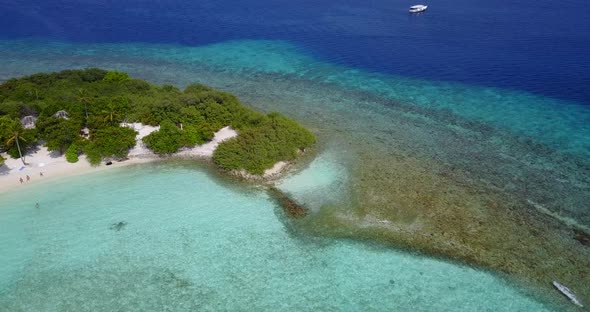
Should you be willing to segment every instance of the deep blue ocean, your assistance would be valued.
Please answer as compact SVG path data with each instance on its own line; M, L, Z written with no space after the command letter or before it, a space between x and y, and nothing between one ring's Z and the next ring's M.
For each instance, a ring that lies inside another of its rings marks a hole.
M407 9L417 1L356 0L296 1L289 0L151 1L127 0L123 1L23 0L1 0L0 5L0 38L9 39L30 38L49 38L77 42L131 42L168 43L197 46L235 39L285 40L305 48L321 60L364 70L410 77L513 89L590 104L590 19L586 1L578 0L551 1L511 0L424 0L431 7L422 15L409 15Z

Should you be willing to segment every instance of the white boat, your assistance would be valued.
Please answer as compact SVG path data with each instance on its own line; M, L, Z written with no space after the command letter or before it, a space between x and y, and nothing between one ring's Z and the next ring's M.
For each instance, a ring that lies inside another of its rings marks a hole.
M425 11L428 7L429 6L423 5L413 5L415 6L411 6L409 10L410 13L417 13Z
M556 281L553 281L552 283L554 287L576 305L583 307L581 303L577 298L573 291L561 284Z

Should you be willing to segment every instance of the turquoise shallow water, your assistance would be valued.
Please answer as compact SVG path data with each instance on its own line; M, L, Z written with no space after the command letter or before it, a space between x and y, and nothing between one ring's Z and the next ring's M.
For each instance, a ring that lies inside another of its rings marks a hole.
M50 185L35 185L11 194L0 194L0 311L193 311L198 310L331 311L547 311L545 307L493 275L467 267L355 242L308 237L288 226L279 207L262 189L223 182L196 166L160 164L110 170L97 174L63 179ZM304 198L307 190L299 184L308 173L304 172L283 183L284 189ZM329 180L342 174L337 168L323 166L321 161L309 167L325 176L324 185L334 185ZM125 222L120 228L112 225Z
M303 170L295 172L286 179L284 179L277 184L278 189L288 194L290 198L314 212L319 211L322 207L327 205L338 206L346 206L352 199L349 193L350 189L349 180L350 173L345 166L345 162L334 151L328 151L321 154L309 164Z

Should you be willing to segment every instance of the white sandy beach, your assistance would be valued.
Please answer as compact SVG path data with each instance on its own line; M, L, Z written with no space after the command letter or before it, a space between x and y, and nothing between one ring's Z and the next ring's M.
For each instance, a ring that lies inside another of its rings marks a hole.
M66 161L65 156L56 154L48 151L46 147L40 147L36 152L28 155L25 158L27 165L25 166L20 159L13 159L5 154L1 155L6 159L4 165L0 167L0 193L25 187L30 184L50 181L60 177L77 175L104 170L109 168L145 162L152 160L147 158L130 158L129 160L121 162L115 162L110 166L101 165L96 167L91 166L84 155L80 156L78 163L70 163ZM21 178L25 181L21 184L19 180ZM30 181L26 180L29 175Z
M209 142L195 147L190 149L186 149L182 150L175 154L175 156L188 157L205 157L209 158L212 157L215 150L220 143L231 138L235 137L239 134L230 127L224 127L215 133L214 138Z
M121 162L114 162L109 166L102 164L96 167L91 166L87 161L83 154L77 163L68 163L63 155L59 155L54 152L49 152L46 147L40 147L37 151L26 156L25 160L28 165L24 165L20 159L13 159L5 154L1 155L6 159L4 165L0 167L0 193L25 187L28 185L36 183L47 182L60 177L71 176L104 170L114 167L119 167L128 165L148 162L161 159L144 146L141 139L150 133L160 128L136 123L123 125L134 129L139 132L136 138L136 146L130 150L129 159ZM220 142L237 136L237 132L229 127L225 127L216 132L214 138L208 143L189 149L182 151L174 155L186 158L210 158ZM21 178L25 181L21 184L19 180ZM27 183L27 176L31 179Z

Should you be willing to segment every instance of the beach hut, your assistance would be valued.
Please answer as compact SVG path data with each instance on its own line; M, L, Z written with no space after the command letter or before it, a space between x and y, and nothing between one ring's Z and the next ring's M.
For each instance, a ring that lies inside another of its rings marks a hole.
M68 119L68 114L65 110L61 110L57 112L53 115L58 118Z
M21 124L24 129L31 129L35 128L35 123L37 119L37 117L30 115L26 116L21 119Z
M86 139L89 139L89 134L90 136L89 130L90 129L86 127L81 129L79 134L81 134L79 135Z

